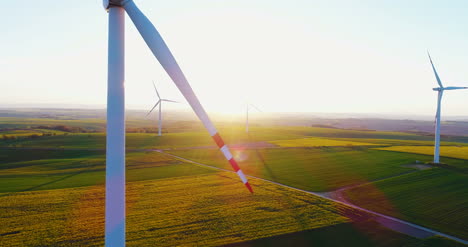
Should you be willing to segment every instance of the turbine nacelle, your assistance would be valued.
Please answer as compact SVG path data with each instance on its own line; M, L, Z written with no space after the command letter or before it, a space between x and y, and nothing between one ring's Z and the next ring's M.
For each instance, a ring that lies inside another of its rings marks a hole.
M452 87L446 87L440 88L442 87L437 88L433 88L433 91L437 91L452 90L457 90L464 89L468 89L468 87L456 87L450 86Z
M111 6L117 6L121 7L127 2L132 0L103 0L103 5L104 9L108 10Z

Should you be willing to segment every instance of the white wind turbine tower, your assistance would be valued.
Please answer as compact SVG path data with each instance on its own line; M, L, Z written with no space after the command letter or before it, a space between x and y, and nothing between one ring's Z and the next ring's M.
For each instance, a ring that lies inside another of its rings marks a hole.
M433 71L437 81L439 87L435 88L433 88L433 90L438 92L437 108L435 121L436 121L435 132L435 136L434 157L434 163L439 163L440 145L440 132L441 110L441 102L444 90L451 90L468 89L468 87L444 87L441 81L433 63L430 55L428 51L428 54Z
M253 108L260 112L262 111L254 105L249 103L247 103L246 106L246 133L249 133L249 112L250 108Z
M162 99L159 94L153 80L153 86L157 95L158 99L157 103L156 103L146 116L148 116L159 104L159 108L158 129L158 136L161 136L162 122L162 102L170 102L177 103L179 102L167 99Z
M124 58L124 23L125 17L123 13L127 13L148 46L156 58L179 89L233 168L249 191L253 193L248 181L227 147L224 143L192 89L168 47L154 26L138 8L132 0L103 0L104 8L109 12L108 55L108 83L107 106L106 175L105 230L105 245L112 247L125 246L125 121Z

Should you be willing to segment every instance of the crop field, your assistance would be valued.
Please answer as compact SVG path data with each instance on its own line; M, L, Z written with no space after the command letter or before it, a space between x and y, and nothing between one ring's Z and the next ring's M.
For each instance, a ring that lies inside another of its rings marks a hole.
M320 198L258 180L251 181L257 192L253 195L248 194L233 173L217 173L215 174L127 183L127 246L169 246L184 245L215 246L257 239L274 237L279 235L300 232L310 241L319 242L326 246L336 246L336 239L332 236L339 236L346 246L418 246L428 240L418 240L374 225L370 228L368 223L361 224L349 218L350 209ZM2 227L0 234L3 246L43 246L52 245L57 246L78 245L97 246L103 244L104 217L104 186L86 187L0 194L0 220ZM450 246L457 246L449 241L437 240ZM331 237L324 240L322 233L326 234Z
M379 145L370 143L360 142L349 140L328 139L315 137L313 138L306 138L298 139L284 140L270 141L270 143L277 145L281 147L317 147L338 146L370 146Z
M23 130L16 130L4 131L0 131L0 136L4 137L5 136L11 137L12 136L19 137L23 137L32 135L37 134L35 135L49 134L62 135L66 132L56 130L40 129L25 129Z
M126 148L133 149L172 148L177 147L215 146L212 139L206 131L199 131L197 132L186 132L166 133L162 136L158 136L153 133L126 133ZM23 138L19 138L15 140L0 140L0 146L9 147L39 147L62 148L85 149L105 149L105 133L67 133L65 134L58 134L54 136L42 136L38 138L31 139ZM254 136L248 136L242 128L230 128L221 132L226 142L233 143L241 143L296 138L303 138L305 136L283 132L277 132L275 133L271 130L264 130L258 133ZM33 133L28 132L27 136Z
M448 233L452 234L468 240L468 189L468 175L461 173L441 168L434 168L400 176L353 188L345 192L348 199L355 204L382 213L398 217Z
M450 165L447 169L443 168L434 168L427 171L418 171L405 165L417 161L431 161L433 157L416 154L376 150L364 148L329 148L313 148L242 150L235 150L234 155L240 161L240 165L246 174L264 178L298 188L314 191L329 191L357 184L368 183L368 186L358 187L350 190L351 202L359 206L397 217L448 233L467 238L462 229L467 229L466 225L468 213L466 209L468 195L467 184L468 179L462 168L466 169L467 160L445 158L444 161ZM216 150L186 150L182 151L171 151L171 153L207 164L223 168L230 169L227 163ZM433 173L444 174L437 179L428 179L423 175ZM388 190L393 194L386 196L385 183L391 183L394 187L389 186ZM396 180L400 178L409 178L404 181ZM459 168L453 172L450 167ZM379 189L375 189L375 185L381 185ZM383 180L374 183L373 180ZM430 189L434 186L437 190ZM445 192L450 189L450 193Z
M394 146L390 147L378 148L375 149L383 150L401 152L422 154L433 155L434 151L434 147L432 146ZM440 156L447 157L463 159L467 159L468 161L468 147L466 146L445 146L440 148ZM444 162L443 158L442 157L442 162Z
M312 191L330 191L342 187L397 175L403 173L413 171L413 168L403 167L403 165L410 164L417 160L428 161L431 157L415 154L408 154L393 152L373 150L364 148L348 148L326 147L327 148L263 149L256 150L248 149L234 149L233 154L246 174L271 180L299 188ZM210 165L226 169L231 169L229 164L218 150L194 149L192 150L168 151L171 153L189 159ZM454 159L452 162L461 162Z
M87 128L91 130L102 130L105 126L105 121L102 119L94 119L90 118L84 119L74 119L70 120L66 119L60 119L38 118L28 118L6 117L0 117L0 128L28 128L32 126L49 125L66 125L70 126L77 127Z
M392 139L374 139L358 138L360 139L354 138L334 138L329 140L348 141L357 141L374 144L385 146L429 146L434 145L434 141L432 140L428 141L420 140L414 140ZM458 142L441 141L441 146L468 146L468 143Z
M397 145L431 145L432 137L406 133L394 132L363 131L302 127L252 127L250 135L245 133L244 127L237 125L222 124L219 130L226 143L235 144L258 142L269 142L283 147L344 146L365 146L380 145L384 146ZM0 136L16 136L16 139L0 139L0 147L38 147L85 149L105 149L105 133L71 133L48 129L33 129L10 130L0 131ZM178 126L174 126L166 133L160 137L153 133L127 133L126 137L128 149L143 149L214 146L212 139L205 130L201 129L194 131L182 131ZM94 119L89 120L67 120L71 121L79 121L73 127L88 129L92 131L101 130L101 123L97 124ZM468 146L468 136L465 142L442 142L442 145L463 146ZM464 136L457 139L451 137L450 141L465 141ZM36 138L20 138L34 134L40 135ZM39 136L45 133L53 134L53 136ZM32 122L24 120L28 123L27 127L33 126ZM10 125L14 126L15 121L11 120ZM62 123L57 120L57 124ZM19 125L23 126L20 121Z
M385 131L367 131L357 130L335 129L312 127L289 127L282 126L278 127L264 127L262 128L279 129L283 131L287 131L290 133L295 133L300 134L306 136L321 137L332 138L330 139L339 138L347 138L356 139L353 141L359 141L359 139L378 139L414 141L433 141L434 137L433 136L423 135L411 133L397 132ZM449 136L451 137L442 136L441 140L449 142L457 142L468 143L468 136ZM368 142L363 140L362 142Z

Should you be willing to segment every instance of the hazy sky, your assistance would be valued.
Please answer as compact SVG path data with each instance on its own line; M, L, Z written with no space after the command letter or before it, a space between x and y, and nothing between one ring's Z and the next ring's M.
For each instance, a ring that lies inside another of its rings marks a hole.
M240 112L245 101L249 100L265 111L383 113L435 115L436 93L431 90L436 84L426 53L429 49L443 81L452 86L468 86L468 14L468 1L413 0L361 1L306 0L302 1L248 0L176 0L170 1L134 0L150 19L165 39L202 103L209 111L228 112ZM0 22L0 93L0 104L55 104L60 105L79 104L102 105L106 104L107 70L107 15L100 0L76 1L41 0L37 1L3 1ZM126 23L126 91L128 107L141 107L150 109L156 98L150 80L155 80L163 97L186 102L153 56L128 17ZM468 90L445 92L442 115L468 115ZM177 108L189 108L185 103Z

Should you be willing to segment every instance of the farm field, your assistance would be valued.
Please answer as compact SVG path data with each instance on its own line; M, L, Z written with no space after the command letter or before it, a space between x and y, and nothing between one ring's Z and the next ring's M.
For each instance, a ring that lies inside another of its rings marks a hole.
M333 246L336 241L332 236L340 236L340 240L346 240L346 246L419 246L428 240L420 240L373 225L370 220L353 221L348 217L350 209L320 198L258 180L251 181L257 192L253 195L247 193L234 174L224 172L197 176L132 182L127 184L127 246L152 246L156 243L160 246L190 245L216 246L297 232L301 232L310 240ZM58 246L75 245L90 245L95 246L103 244L104 212L104 186L89 186L85 187L25 192L10 194L0 194L0 207L7 210L0 211L0 220L2 224L1 237L3 245L33 245L37 246L54 245ZM454 242L438 239L447 246L457 246ZM325 239L316 233L325 232L330 238Z
M345 192L348 200L357 205L379 212L401 218L445 232L450 233L468 240L468 206L468 175L463 173L453 171L441 168L434 168L380 181L374 183L351 188Z
M316 146L319 142L321 146L372 145L380 145L384 146L399 145L430 145L434 139L430 136L426 136L409 133L376 131L364 131L310 127L273 126L251 127L251 133L246 135L244 127L238 124L218 123L219 131L227 143L234 144L257 142L269 142L284 146ZM0 139L0 147L35 147L97 149L105 148L104 122L100 119L59 120L49 119L28 119L0 117L0 136L17 137L13 139ZM183 122L175 122L165 125L169 128L163 129L164 135L160 138L154 133L127 133L127 149L141 149L187 147L214 146L213 141L199 123ZM135 131L156 131L155 127L149 128L146 126L153 126L154 122L147 120L128 120L129 128ZM468 146L468 137L443 137L442 145ZM47 126L55 128L64 124L76 132L71 133L53 129L41 129L41 127ZM34 138L24 138L31 135L39 135ZM90 133L76 133L84 130ZM52 136L41 136L47 134Z
M0 117L0 129L13 128L30 128L35 126L48 125L66 125L68 126L85 128L91 130L103 130L105 127L105 121L102 119L95 119L91 118L81 119L61 119L39 118L31 118L9 117Z
M212 139L205 131L200 131L196 132L186 132L166 133L160 137L153 133L126 133L126 144L127 148L132 149L173 148L178 147L215 146ZM67 133L67 135L43 136L36 138L20 138L13 140L0 140L0 146L9 147L26 147L37 148L41 147L60 148L89 149L105 149L105 133ZM263 141L282 139L301 138L306 136L298 134L282 132L276 132L269 130L265 130L253 137L246 134L242 128L233 128L222 131L225 141L231 143L241 143ZM24 135L34 134L31 132Z
M381 150L394 151L398 152L413 153L422 154L433 155L434 151L434 147L432 146L390 146L392 147L377 148L375 149ZM451 146L447 147L441 147L440 150L440 154L442 162L444 162L444 157L449 157L453 158L466 159L468 160L468 146Z
M347 140L331 139L312 137L314 138L306 138L298 139L284 140L270 141L270 143L277 145L280 147L314 147L337 146L372 146L377 145L379 144L376 144Z
M432 140L415 140L393 139L374 139L358 138L360 139L354 138L333 138L333 140L346 141L355 141L357 140L361 142L376 144L385 146L389 145L394 146L429 146L434 145L434 141ZM456 142L442 141L440 146L468 146L468 143L460 142Z
M420 171L405 165L412 164L415 160L430 161L433 157L415 154L368 149L354 150L350 148L329 148L311 149L303 148L287 149L236 150L233 154L241 160L240 165L246 174L263 178L310 191L331 191L336 189L363 183L369 183L368 188L375 189L374 180L384 180L375 182L377 184L392 180L391 176L396 178L421 175L433 171L444 172L443 181L427 181L432 184L428 187L423 179L409 179L405 182L399 182L399 187L392 191L396 198L374 198L372 191L353 189L349 192L355 195L355 199L350 201L354 204L379 212L408 220L415 223L459 236L466 239L466 233L462 233L460 229L466 229L466 224L461 227L459 214L463 215L463 221L468 215L467 210L459 210L467 204L466 174L443 168L434 168L427 171ZM215 150L185 150L183 151L171 151L171 153L207 164L223 168L229 170L229 166ZM454 167L466 169L467 160L444 158L450 167ZM437 210L423 208L428 205L432 205L436 202L441 203L446 200L452 202L437 206ZM441 212L452 212L452 217L446 217L442 220L433 214L440 216L445 215ZM403 206L393 209L393 200L398 200L399 197L405 198L395 204ZM447 193L440 191L452 189L452 196L448 197ZM416 210L412 209L412 202L421 207ZM389 213L386 209L388 205L393 212ZM440 190L431 190L432 186L436 186ZM385 192L375 191L380 195ZM376 201L376 204L368 204ZM359 203L362 199L363 203Z
M429 161L431 157L415 154L409 154L375 150L363 148L351 148L328 147L324 148L266 149L253 150L249 149L234 149L233 154L246 174L271 180L309 191L331 191L342 187L371 181L414 171L414 169L402 166L412 163L416 160ZM173 150L168 152L191 160L230 170L230 166L219 151L214 149L208 150L192 149L194 150ZM459 160L450 160L454 163L464 163Z
M36 134L37 135L41 135L46 133L49 134L62 135L67 132L57 130L39 129L25 129L21 130L17 130L1 131L0 133L2 136L3 137L7 136L8 137L14 136L17 137L23 137Z
M245 189L236 178L231 182L231 174L210 169L150 150L163 148L166 152L209 165L230 170L230 166L204 130L174 128L174 133L164 133L161 138L152 133L127 133L127 182L149 193L143 196L130 193L129 202L140 200L139 204L129 204L138 220L133 221L135 232L129 233L129 245L141 246L152 241L186 244L194 241L200 245L241 244L256 246L273 241L280 243L291 236L327 246L337 246L330 236L338 234L352 246L458 246L439 237L419 240L384 228L374 222L351 223L350 216L341 212L335 204L326 210L333 213L329 223L327 214L306 220L306 225L292 227L290 221L297 221L297 217L289 215L296 208L307 208L301 214L315 214L311 207L319 205L315 200L325 200L318 198L303 200L308 206L297 206L292 192L290 199L283 188L255 181L255 209L279 219L270 224L263 218L252 217L249 206L233 203L239 215L246 213L251 220L244 223L250 226L261 220L262 231L251 229L237 236L230 227L237 229L239 220L232 215L220 216L224 209L216 208L214 217L222 222L200 220L199 215L211 216L195 206L200 204L208 208L206 200L221 207L221 201L232 202L220 192L210 191L217 198L202 194L193 181L200 180L202 184L209 184L204 178L213 177L220 181L216 186L239 186L228 196L245 198ZM224 123L219 129L225 141L231 145L234 156L246 174L263 178L310 191L326 192L363 183L377 183L423 173L408 165L416 161L427 162L432 160L431 155L385 150L393 147L422 148L432 142L432 137L396 132L362 131L303 127L252 127L250 135L246 134L243 127ZM17 202L19 208L29 208L25 202L37 199L37 207L44 205L39 217L49 217L53 219L47 227L36 234L26 233L42 227L39 223L28 226L14 225L19 228L26 227L24 234L32 235L28 241L43 241L44 245L59 240L61 245L68 245L72 239L102 245L102 196L105 176L105 133L73 133L56 131L54 135L41 135L54 129L22 129L10 130L10 135L17 135L15 139L0 139L0 201L0 205L9 201ZM442 215L438 210L413 209L411 205L404 205L404 201L383 200L382 208L386 211L386 205L403 205L391 208L394 214L388 214L450 234L461 236L458 213L468 214L458 208L467 202L458 198L466 198L466 185L454 188L454 196L446 198L443 193L426 194L420 198L411 195L427 188L423 179L408 180L407 190L400 190L414 199L414 205L420 202L427 205L443 199L452 201L439 209L445 212L456 212L442 220L430 217L431 213ZM175 193L174 200L191 201L190 205L180 209L193 221L187 221L170 212L166 212L170 217L176 217L180 224L170 228L163 227L161 221L150 227L153 223L142 218L148 215L158 218L159 212L151 206L160 203L149 200L153 197L164 198L170 196L166 193ZM67 238L62 225L69 225L69 216L65 216L66 211L74 208L79 204L79 210L73 210L74 214L90 212L91 219L96 220L96 227L84 233L84 222ZM467 163L466 159L442 157L448 167L429 169L450 172L443 175L447 183L459 184ZM23 238L22 230L14 230L0 233L0 239ZM465 148L468 144L460 142L444 142L442 150L452 148ZM188 195L178 195L163 183L172 183ZM211 227L212 222L228 232L216 235ZM282 201L278 212L261 203L274 205L273 201ZM358 196L354 199L364 203L352 202L367 209L366 198ZM100 125L94 126L92 122L77 123L76 127L83 128L89 124L98 130ZM281 197L294 201L290 209ZM274 193L264 197L256 191ZM54 193L70 193L70 197L60 196ZM162 186L163 190L156 190L153 186ZM439 181L439 186L446 188L446 184ZM193 236L200 231L204 236ZM190 186L190 190L185 188L183 183ZM355 194L350 190L349 198ZM30 134L38 134L30 139ZM319 221L325 219L323 226ZM92 206L83 205L84 201ZM24 215L24 220L31 220Z
M105 158L102 151L67 150L63 151L51 150L27 150L28 156L24 156L25 150L0 150L0 157L6 157L0 165L0 192L14 192L38 190L43 190L78 187L104 184L105 178ZM127 181L138 181L161 178L166 178L211 173L215 171L188 164L160 154L156 152L139 152L137 153L128 153L126 158L127 166ZM35 160L30 160L33 155L37 157Z

